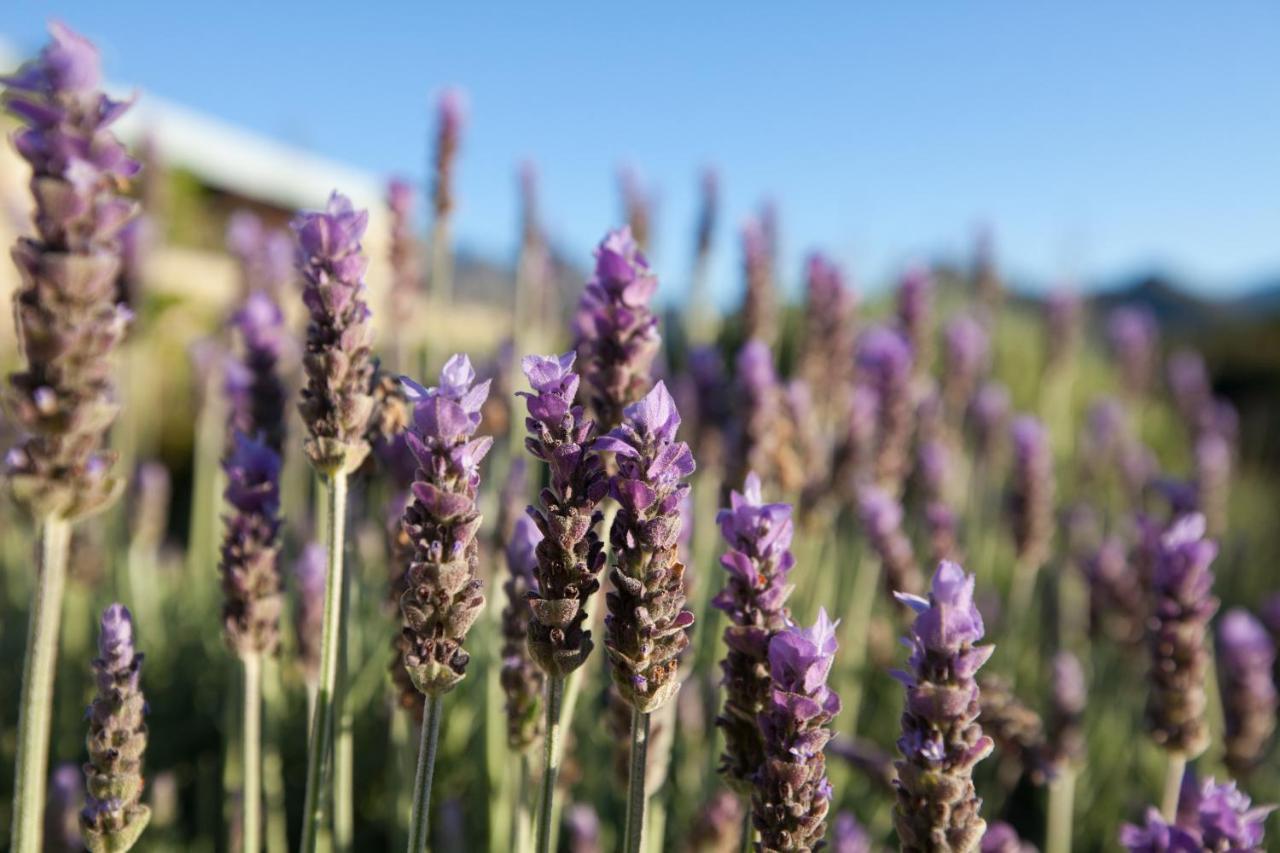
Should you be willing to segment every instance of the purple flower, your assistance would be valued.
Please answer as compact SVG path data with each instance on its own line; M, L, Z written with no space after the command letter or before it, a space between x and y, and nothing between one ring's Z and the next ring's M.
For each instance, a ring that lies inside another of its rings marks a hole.
M768 228L763 220L752 217L747 219L741 227L741 238L745 287L742 309L742 323L744 338L758 339L769 345L776 339L778 322L775 292L773 247Z
M833 388L836 398L852 378L856 341L854 333L854 314L857 300L852 290L846 286L841 270L823 255L815 253L806 261L807 291L805 306L805 333L801 343L800 374L814 387ZM833 398L832 404L837 407L841 401Z
M124 479L110 474L116 455L103 446L119 408L112 391L112 352L124 336L133 314L116 299L122 261L121 232L136 215L137 204L120 193L139 168L109 129L130 105L102 95L98 51L89 41L58 22L50 24L51 39L38 57L0 81L6 86L2 106L23 125L11 138L18 154L30 164L34 235L19 238L11 253L21 279L13 302L16 333L26 368L9 374L8 409L24 437L5 457L4 474L17 500L39 518L56 517L73 520L106 508L123 489Z
M1023 841L1014 828L1009 824L1002 821L998 821L989 825L981 840L980 853L1034 853L1035 847Z
M89 761L84 767L88 800L79 820L86 845L91 851L127 851L134 845L150 820L150 809L140 801L143 789L142 758L147 744L147 730L144 719L148 709L140 687L140 672L143 656L135 651L132 616L122 604L112 604L102 613L98 646L100 655L93 663L97 692L88 712L89 729L88 740Z
M1143 306L1127 305L1112 310L1107 321L1107 338L1113 355L1117 360L1125 388L1130 394L1139 395L1147 390L1155 363L1158 334L1156 319L1149 309Z
M1068 363L1078 348L1080 333L1082 309L1081 300L1076 290L1064 287L1055 290L1048 295L1045 302L1045 319L1047 348L1046 363L1049 368L1058 368Z
M323 545L312 542L305 546L293 564L292 572L296 586L296 596L294 618L298 657L305 681L310 685L317 684L320 665L325 585L327 576L326 553Z
M930 364L931 343L934 332L933 323L933 281L928 270L922 266L911 266L901 277L897 292L897 317L898 327L915 356L914 369L924 372Z
M1169 825L1155 808L1148 809L1143 827L1125 823L1120 832L1120 842L1131 853L1194 853L1198 851L1237 851L1241 853L1262 852L1265 838L1265 822L1275 806L1253 806L1249 797L1237 788L1234 782L1218 784L1211 778L1206 780L1197 794L1194 811L1183 815L1181 809L1176 823Z
M848 811L837 814L833 827L833 837L831 847L832 853L869 853L873 850L872 839L867 831L852 813Z
M624 217L631 232L639 248L643 251L649 250L652 231L653 199L642 185L638 175L634 169L624 166L618 172L618 183L622 200Z
M44 839L45 849L54 853L73 853L84 849L84 841L80 833L79 814L85 798L84 785L80 767L71 761L57 765L53 773L49 786L49 796L45 811Z
M908 849L929 849L942 843L955 850L972 850L983 836L986 825L980 815L981 802L972 783L972 768L992 751L993 744L978 725L980 692L974 676L991 655L994 647L976 645L984 635L983 619L974 603L975 578L955 563L942 562L934 575L928 600L903 593L897 597L918 614L905 640L911 651L908 671L894 674L905 686L907 695L898 747L903 757L898 763L896 824L901 844Z
M284 444L287 391L277 363L292 346L292 340L285 326L283 314L278 304L266 292L258 290L250 293L232 319L232 324L241 339L242 358L227 367L225 382L230 406L231 429L261 439L278 454L282 454Z
M575 319L576 350L586 390L587 408L601 429L612 428L621 422L624 408L639 399L649 387L652 364L661 342L657 327L658 320L649 305L659 282L627 227L608 233L595 252L596 268L583 293Z
M448 360L441 371L438 386L427 388L405 378L406 392L415 409L406 440L418 464L402 526L414 549L400 605L404 621L404 664L417 689L426 696L438 696L454 688L465 675L469 654L462 648L468 632L484 606L483 583L476 573L479 561L477 535L482 519L475 502L480 482L480 464L493 443L489 436L473 437L481 421L480 411L488 394L489 380L475 384L475 372L468 357L457 353Z
M224 494L229 510L225 517L225 531L220 553L220 568L224 598L223 620L228 644L240 655L273 653L279 641L279 624L282 605L282 581L278 567L280 518L279 513L279 483L281 460L277 453L264 443L235 431L231 450L223 463L227 484Z
M1231 445L1225 437L1215 432L1206 432L1197 439L1194 447L1196 504L1205 515L1208 529L1213 534L1220 534L1225 531L1227 524L1227 512L1231 482L1232 454Z
M720 560L728 575L721 590L711 604L728 615L730 623L725 629L726 656L721 664L725 694L724 708L716 723L724 732L726 741L720 769L731 786L741 793L749 793L752 776L763 760L764 747L757 720L770 695L767 661L771 638L790 623L785 602L792 589L786 579L795 562L790 550L793 531L790 504L763 502L760 479L753 473L749 473L742 492L731 492L729 508L720 510L716 519L728 549Z
M1084 757L1086 749L1083 720L1087 699L1087 686L1084 671L1079 659L1069 651L1059 651L1054 657L1051 664L1050 705L1048 720L1048 738L1056 763L1078 762Z
M700 184L700 202L697 221L695 242L697 258L705 260L709 258L718 217L719 205L719 181L716 171L712 168L706 168L702 174Z
M1048 557L1052 542L1054 519L1055 482L1052 453L1047 432L1042 423L1034 417L1025 415L1016 418L1011 426L1014 460L1009 501L1009 509L1018 559L1029 565L1040 566Z
M949 321L944 331L945 353L945 371L943 375L943 394L948 410L957 415L962 415L979 381L988 368L990 343L987 331L977 319L967 314L959 314Z
M576 803L566 808L564 819L569 853L600 853L603 849L600 837L601 829L599 818L592 806L582 803Z
M388 257L391 272L390 291L390 329L397 352L397 366L404 368L402 361L406 359L407 338L413 325L417 298L422 285L420 262L415 241L415 227L412 220L413 188L408 182L395 177L387 184L387 205L390 216L390 235Z
M1189 349L1179 349L1169 356L1167 363L1167 380L1170 392L1181 416L1189 423L1197 422L1205 408L1212 404L1212 389L1206 364L1200 353Z
M647 396L626 408L621 426L595 440L595 450L615 453L618 471L610 480L610 494L620 505L609 535L616 562L609 576L613 590L607 595L606 642L614 683L625 700L642 713L651 713L673 696L680 686L676 679L678 658L689 643L687 631L693 622L693 613L685 608L684 566L677 557L681 522L679 507L696 464L686 443L675 440L681 418L664 384L660 381Z
M872 485L866 485L858 490L858 513L863 532L882 565L886 594L891 596L898 591L918 591L922 585L922 579L910 540L902 530L903 511L900 503L884 490Z
M841 708L840 698L826 683L837 651L836 630L838 623L831 622L824 608L820 610L816 624L810 628L790 625L774 635L768 646L768 664L772 690L758 719L764 743L764 759L754 779L752 821L760 836L761 850L806 850L815 848L824 836L833 792L826 774L824 750L832 735L829 725Z
M741 849L741 834L743 822L743 801L728 789L720 788L700 807L689 828L687 839L689 849L705 853L732 853Z
M969 414L972 424L980 462L989 465L995 460L1004 446L1012 407L1011 397L1006 386L994 379L983 384L971 401Z
M437 221L446 219L454 208L453 178L457 156L460 147L461 133L465 118L464 95L459 89L447 88L440 93L437 104L436 134L433 159L432 196L434 210Z
M500 652L502 662L499 677L506 700L508 746L514 751L521 752L529 748L541 732L541 699L544 675L531 658L526 639L531 618L530 599L537 587L536 572L538 566L537 547L544 537L531 517L517 517L506 551L507 580L504 584L505 602L501 616L502 646Z
M786 395L775 370L772 352L762 340L750 339L739 350L736 360L736 395L738 404L732 439L732 450L727 478L730 482L742 481L749 472L755 472L769 487L789 491L799 487L803 478L795 446L794 424L788 416Z
M876 395L877 433L874 469L877 483L896 493L906 472L914 415L910 381L914 362L913 348L903 336L892 330L881 327L872 327L864 332L858 343L857 362L860 380Z
M355 211L348 198L334 192L325 211L302 213L292 223L298 244L297 262L304 281L303 300L310 314L303 362L307 378L299 408L311 436L304 446L313 466L324 475L357 469L370 449L365 435L374 404L371 392L374 369L370 348L371 339L370 312L364 300L367 258L363 255L360 242L368 222L367 211Z
M287 232L267 228L255 214L241 210L233 213L229 220L226 235L226 245L240 269L242 295L262 292L269 295L273 301L282 298L284 289L290 284L293 277L293 247Z
M1236 778L1243 777L1257 764L1265 752L1276 725L1277 693L1272 674L1276 659L1275 645L1263 624L1245 609L1236 608L1227 612L1219 625L1217 651L1219 660L1219 679L1225 722L1226 763Z

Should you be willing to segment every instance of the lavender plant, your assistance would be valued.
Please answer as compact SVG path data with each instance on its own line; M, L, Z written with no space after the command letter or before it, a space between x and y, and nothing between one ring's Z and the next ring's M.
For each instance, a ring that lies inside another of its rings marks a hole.
M1262 623L1246 610L1235 608L1227 612L1221 621L1218 632L1218 679L1221 692L1224 720L1225 761L1233 776L1243 779L1261 762L1276 726L1277 692L1272 673L1276 660L1276 647Z

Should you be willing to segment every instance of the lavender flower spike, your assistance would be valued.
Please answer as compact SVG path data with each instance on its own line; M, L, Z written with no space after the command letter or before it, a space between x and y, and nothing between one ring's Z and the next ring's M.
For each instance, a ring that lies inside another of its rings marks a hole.
M33 236L19 238L11 253L21 280L14 296L14 317L25 369L12 373L2 399L25 436L5 457L4 474L17 501L36 517L74 520L105 509L123 489L124 479L110 474L116 455L103 447L118 410L111 381L111 353L123 337L132 315L117 299L117 280L121 265L121 231L136 214L137 204L119 193L139 168L108 128L129 107L102 94L98 50L84 38L56 21L50 25L51 40L38 57L1 81L6 86L2 105L25 126L13 135L13 146L32 168L30 187L35 203Z
M586 284L575 318L575 346L586 391L587 409L601 429L610 429L621 424L625 407L641 398L649 387L651 367L661 342L657 327L658 321L649 304L659 283L627 226L608 233L597 249L595 274Z
M1191 813L1179 816L1175 823L1169 824L1155 807L1148 809L1143 827L1127 823L1121 828L1119 841L1130 853L1194 853L1198 851L1231 851L1235 853L1260 853L1264 850L1265 822L1276 806L1253 806L1249 797L1232 782L1218 784L1211 778L1204 782Z
M311 687L318 683L321 660L321 649L323 622L323 610L326 576L326 553L324 547L317 543L309 543L294 562L292 570L296 585L296 598L294 614L297 650L304 681Z
M405 666L418 690L431 698L449 691L464 677L469 656L462 646L468 632L484 606L483 584L477 575L478 547L476 536L482 520L476 506L481 462L493 443L490 437L473 438L481 419L480 411L488 394L489 380L475 384L475 372L467 355L453 355L442 369L438 386L427 389L405 378L407 393L414 406L413 421L405 438L418 464L412 499L401 522L415 549L401 603L406 641Z
M875 480L883 487L896 493L901 486L907 468L914 414L911 393L911 378L913 367L913 348L900 333L883 327L874 327L865 331L858 343L857 362L860 378L874 391L877 402L877 438L874 467Z
M536 583L530 593L529 653L546 675L562 678L583 664L593 648L591 632L583 627L587 617L586 604L600 585L598 575L605 563L604 547L595 529L602 516L597 507L608 491L608 480L596 450L595 425L575 402L580 377L571 371L576 356L571 352L558 357L529 356L523 360L523 369L535 393L522 392L528 409L526 448L549 466L549 485L540 493L538 505L528 510L542 537L536 551Z
M508 578L504 585L506 600L501 617L502 637L500 683L506 698L507 730L508 745L513 751L521 752L529 748L540 734L544 675L530 657L527 640L528 627L530 620L530 596L536 588L537 547L543 536L531 518L522 515L516 521L506 552Z
M976 851L987 827L980 814L981 802L972 783L972 768L992 751L993 743L979 727L979 689L974 676L991 655L994 647L977 645L984 635L983 620L973 600L975 579L955 563L942 562L935 573L928 600L900 593L899 599L918 614L905 641L912 651L908 671L894 674L905 686L907 695L898 747L903 757L898 763L896 826L903 851Z
M284 448L287 391L277 364L292 345L280 306L264 290L250 293L231 320L242 341L242 358L228 370L226 379L233 429L263 441L277 454L282 454Z
M281 469L281 458L270 446L237 432L234 438L233 449L223 463L228 482L224 495L230 511L226 516L220 563L224 601L223 619L228 643L239 655L272 654L278 645L280 616L282 608L282 580L278 569L280 516L279 480Z
M768 651L771 638L790 623L785 601L793 589L786 579L795 562L790 550L793 532L792 509L787 503L764 504L759 477L748 473L742 493L732 492L729 508L720 510L717 520L728 550L720 560L727 573L723 587L711 604L728 615L730 623L723 632L727 651L721 665L725 695L724 710L715 722L725 733L725 747L720 768L731 787L743 794L750 793L753 774L762 764L764 746L757 719L769 699Z
M93 663L97 692L88 712L89 728L88 742L89 762L84 766L88 802L80 817L85 844L92 853L120 853L134 846L150 819L150 809L140 801L144 782L140 763L148 741L144 717L148 709L139 684L143 656L135 651L132 617L124 605L112 604L102 613L99 640L99 656Z
M681 521L679 507L688 484L683 482L696 468L688 445L675 439L681 418L664 383L660 382L643 399L627 407L623 424L595 442L595 450L616 453L618 472L611 478L610 493L620 506L610 532L610 542L618 561L609 576L613 589L607 596L606 643L614 682L627 703L645 715L661 707L680 687L676 679L678 658L690 642L687 633L695 618L685 607L684 566L677 557Z
M325 211L303 213L292 222L298 245L297 262L304 281L303 301L310 313L303 364L307 378L299 408L310 434L304 448L313 466L323 475L354 471L370 451L365 435L374 403L370 392L374 368L371 356L370 312L364 300L367 259L362 253L360 242L368 222L367 211L355 211L348 199L335 192L330 198Z
M768 658L772 692L759 718L766 756L756 776L752 816L753 825L760 834L760 851L809 851L819 848L826 831L826 818L832 798L832 789L826 774L824 749L833 734L828 726L841 709L840 698L826 685L837 649L836 630L838 623L830 621L824 608L820 610L815 625L808 629L793 625L776 634L769 643Z
M1262 623L1246 610L1238 608L1229 611L1221 621L1218 634L1219 677L1225 721L1225 760L1234 777L1241 778L1257 765L1264 754L1276 726L1277 694L1272 672L1276 659L1276 648Z
M1035 567L1042 565L1049 555L1054 524L1053 514L1055 485L1052 454L1046 429L1040 421L1031 416L1018 416L1011 425L1014 453L1014 462L1009 508L1018 558L1025 565Z
M922 577L909 539L902 530L903 509L900 503L884 490L872 485L866 485L858 490L858 513L864 533L881 562L886 590L892 595L897 592L913 593L922 587Z

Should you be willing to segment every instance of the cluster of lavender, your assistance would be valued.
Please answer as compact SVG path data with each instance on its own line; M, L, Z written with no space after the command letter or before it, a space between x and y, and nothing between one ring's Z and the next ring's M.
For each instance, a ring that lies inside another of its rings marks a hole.
M1173 853L1183 851L1238 851L1242 853L1260 853L1264 850L1265 822L1275 806L1253 806L1249 797L1237 788L1234 782L1219 784L1208 778L1198 791L1190 791L1194 796L1188 798L1184 792L1183 801L1179 803L1177 819L1171 824L1154 808L1148 809L1143 826L1127 824L1120 831L1120 842L1131 853Z
M1132 306L1123 306L1114 310L1108 318L1107 338L1112 354L1116 360L1126 392L1135 397L1145 394L1151 383L1156 357L1158 329L1155 318L1148 309Z
M720 559L728 574L723 588L711 602L728 616L730 623L723 632L727 653L721 665L725 695L723 710L715 722L725 733L725 746L720 768L730 786L742 794L749 793L756 770L763 764L764 745L757 719L769 700L771 690L768 657L771 638L788 625L790 616L785 602L792 589L786 580L795 562L790 550L793 531L790 506L782 503L764 504L759 477L748 473L742 492L732 491L729 508L721 510L716 520L729 550Z
M595 273L586 285L575 318L575 348L587 394L587 409L601 429L614 427L622 422L623 408L643 396L649 387L651 366L661 344L656 317L648 306L659 283L628 227L607 234L597 249Z
M364 300L367 259L362 253L360 242L368 222L367 211L355 211L348 199L334 192L325 211L301 214L293 223L298 245L297 260L304 283L303 300L310 314L303 360L306 377L299 408L310 434L304 448L315 469L325 475L356 470L370 451L365 432L375 403L370 393L374 372L371 348L370 312Z
M993 647L976 645L984 635L984 623L973 599L975 579L956 564L943 562L934 574L928 599L901 593L899 599L918 614L905 641L912 650L908 671L895 673L906 689L907 697L898 747L903 757L896 764L898 772L895 822L902 849L914 851L939 850L971 851L977 847L986 827L972 779L973 767L990 753L994 745L978 723L980 707L976 672L992 655Z
M526 446L532 455L548 464L549 482L529 512L543 538L536 550L536 586L530 594L531 617L528 632L529 653L547 676L562 677L583 665L593 646L590 630L584 629L589 598L600 587L598 576L605 563L603 544L595 530L602 517L597 507L606 496L610 485L597 449L595 424L575 402L580 380L572 370L576 355L570 352L558 357L526 356L522 367L535 393L522 392L528 409Z
M228 480L224 495L231 512L225 518L225 532L220 554L220 568L224 598L223 621L228 643L240 655L273 653L279 641L279 624L282 607L282 581L278 568L280 520L279 480L281 468L280 456L273 449L261 441L236 431L231 452L222 463Z
M1072 361L1078 349L1081 336L1082 303L1080 297L1074 290L1067 288L1059 288L1051 292L1046 299L1044 319L1046 351L1045 360L1047 368L1052 371L1060 370Z
M760 836L759 851L809 851L822 847L832 792L826 773L824 749L832 734L829 725L842 708L839 696L826 685L837 649L836 624L830 621L825 610L820 610L816 624L810 629L792 625L775 634L769 643L768 656L771 692L758 720L763 739L765 760L755 776L752 803L752 822Z
M607 596L606 641L614 684L626 700L640 713L652 713L678 691L677 660L689 643L687 632L695 617L685 606L684 567L677 554L681 527L680 503L689 486L683 481L694 472L694 460L686 443L675 440L681 418L664 384L660 382L643 399L626 407L622 425L596 440L595 449L616 454L618 472L611 478L609 493L620 506L610 532L610 544L618 559L609 576L612 588Z
M22 280L14 298L14 316L26 369L10 374L4 403L26 436L5 457L4 472L16 499L39 518L76 519L105 509L124 487L123 479L110 474L116 454L103 448L105 437L119 411L111 381L111 353L122 339L133 315L116 300L121 261L120 232L136 214L136 204L118 193L139 168L109 129L130 105L103 95L98 52L90 42L59 23L52 23L50 41L38 57L1 81L6 87L4 107L25 125L12 137L16 149L32 168L30 189L35 201L34 236L20 238L11 253Z
M123 605L113 604L102 613L98 646L100 655L93 663L97 693L88 711L89 730L88 739L89 762L85 766L87 804L81 815L81 829L85 844L92 853L119 853L130 850L150 821L151 811L141 800L143 788L142 759L147 743L147 732L144 718L148 707L140 688L140 672L143 656L136 652L131 614Z
M1081 763L1085 756L1087 744L1083 724L1083 717L1087 701L1087 685L1084 671L1079 659L1072 652L1062 651L1054 656L1051 666L1051 680L1050 705L1046 723L1050 758L1056 768Z
M501 662L499 681L506 698L507 732L508 746L520 753L529 748L541 732L541 697L544 675L531 658L527 638L531 621L530 598L537 586L536 573L538 562L536 551L544 536L530 517L522 516L516 520L506 550L507 579L503 586L506 599L501 616L502 645L500 650Z
M452 689L464 676L470 655L461 647L470 628L481 613L485 600L477 573L478 547L476 536L482 520L476 506L481 462L493 443L489 436L473 437L480 423L480 410L488 394L489 382L475 383L475 371L466 355L453 355L441 370L438 387L426 388L405 379L415 412L405 439L418 464L410 501L401 522L414 550L400 604L404 620L405 666L416 688L426 696L438 696Z

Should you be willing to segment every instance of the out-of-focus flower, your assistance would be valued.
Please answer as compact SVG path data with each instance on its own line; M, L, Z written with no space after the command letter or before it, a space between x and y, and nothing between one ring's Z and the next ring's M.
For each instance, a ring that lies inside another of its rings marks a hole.
M1030 416L1020 416L1014 420L1011 429L1014 457L1009 508L1018 559L1027 565L1040 566L1048 558L1054 527L1053 515L1055 495L1053 460L1047 432L1040 421Z
M1035 853L1036 848L1022 839L1011 825L1002 821L998 821L989 825L981 841L979 849L981 853Z
M1238 608L1227 611L1219 626L1217 650L1219 665L1219 678L1225 722L1225 760L1233 775L1240 778L1254 768L1262 757L1276 727L1277 693L1272 673L1276 660L1276 647L1262 623L1246 610Z
M242 297L257 292L267 294L273 301L282 299L285 290L293 278L293 247L286 231L267 228L258 216L248 211L240 210L233 213L228 221L225 240L226 246L239 268Z
M224 497L230 511L225 517L225 531L220 553L220 568L224 598L223 619L228 644L240 655L273 653L278 645L280 616L282 609L282 579L278 568L280 519L279 514L279 480L281 469L280 458L273 448L236 431L232 450L222 464L228 480Z
M1196 501L1199 509L1205 515L1207 528L1211 535L1220 535L1226 531L1231 480L1232 451L1228 440L1216 432L1207 432L1197 439L1194 449Z
M1083 717L1087 700L1087 687L1085 673L1078 657L1068 651L1061 651L1054 655L1051 665L1050 700L1048 719L1048 741L1054 762L1060 766L1064 764L1078 764L1084 758L1086 751L1085 733L1083 727Z
M1041 716L1017 695L1009 681L999 676L989 675L980 679L980 713L978 721L984 734L989 735L995 746L995 756L1007 778L1015 781L1024 773L1036 784L1043 784L1053 771L1050 761L1049 748Z
M774 277L774 260L771 243L765 224L761 219L749 218L743 224L741 230L745 290L742 312L743 335L745 339L757 339L770 346L776 340L778 324Z
M913 351L906 338L895 331L881 327L873 327L863 332L858 345L857 363L860 379L876 394L877 434L874 469L876 482L895 493L900 488L907 469L910 444L912 436L914 411L911 393Z
M1130 395L1139 396L1145 393L1149 388L1155 363L1158 340L1158 329L1156 319L1149 309L1135 305L1125 305L1112 310L1107 320L1107 339L1113 355L1117 360L1125 389Z
M727 789L719 789L702 805L693 819L687 839L688 848L691 853L732 853L741 849L741 833L743 822L743 803L741 798Z
M318 683L321 653L321 639L323 624L324 593L327 573L325 546L313 542L305 546L293 564L292 572L296 586L295 617L295 628L299 662L306 682L311 685Z
M785 492L797 490L804 480L802 462L797 454L795 444L795 423L788 417L786 395L775 370L772 352L762 340L750 339L741 347L736 360L736 390L739 404L735 424L732 456L726 480L731 483L742 481L748 472L755 472L770 488Z
M858 491L858 512L863 531L881 563L886 594L892 596L899 592L918 591L924 584L910 541L902 530L903 508L886 490L868 484Z
M1044 311L1046 334L1046 366L1051 369L1057 369L1070 362L1078 349L1080 336L1082 308L1080 297L1075 290L1068 288L1059 288L1050 293L1046 300Z
M53 772L49 787L48 801L45 808L44 849L50 853L76 853L84 848L79 821L79 813L85 798L85 790L81 770L75 763L67 762L57 766Z
M992 380L983 384L970 403L970 419L977 449L978 464L991 465L998 458L1008 436L1008 426L1012 407L1011 398L1007 387L997 381Z
M292 347L293 343L285 326L283 313L277 303L265 291L252 291L231 319L241 341L241 358L228 365L223 377L229 404L231 429L265 442L276 454L282 454L285 440L287 391L279 369L279 361Z
M906 271L899 280L896 299L898 327L914 355L914 370L922 374L928 371L932 360L932 341L934 333L933 300L933 281L928 269L922 266L913 266Z
M599 818L592 806L584 803L574 803L566 809L564 821L566 830L569 853L600 853L603 849L600 836L601 830Z
M1265 836L1265 822L1275 806L1253 806L1249 797L1237 788L1234 782L1219 784L1210 778L1206 780L1199 792L1194 814L1183 815L1173 824L1168 823L1155 808L1148 809L1143 827L1125 823L1120 832L1120 842L1131 853L1194 853L1198 851L1238 851L1242 853L1262 853Z
M506 701L508 747L517 752L527 750L541 733L541 702L544 674L534 663L528 650L527 636L530 619L530 596L537 584L535 573L538 564L536 549L543 537L537 526L529 516L517 519L506 550L507 579L503 586L506 599L501 616L502 646L500 652L502 662L499 677Z
M838 813L833 824L831 849L832 853L870 853L873 849L871 837L867 831L852 813L846 811Z
M454 207L453 181L457 157L461 141L461 134L465 119L464 95L459 89L447 88L440 93L436 108L436 132L432 164L432 203L437 221L447 219Z
M649 251L651 247L653 212L653 199L643 186L635 169L623 166L618 173L618 181L625 220L637 244L641 251Z
M943 380L943 397L948 411L956 418L962 416L978 382L988 368L990 343L987 331L977 319L967 314L959 314L949 321L944 329L945 357Z

